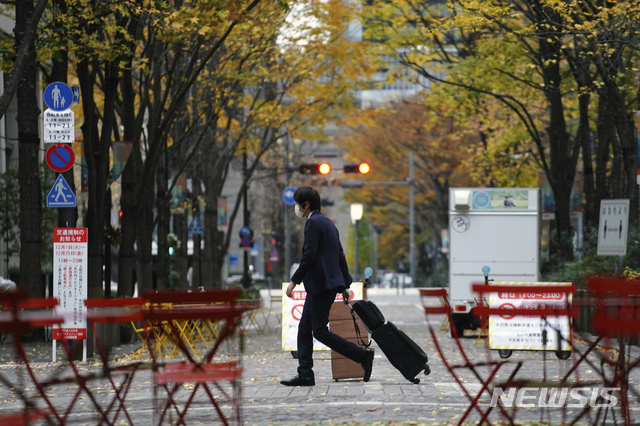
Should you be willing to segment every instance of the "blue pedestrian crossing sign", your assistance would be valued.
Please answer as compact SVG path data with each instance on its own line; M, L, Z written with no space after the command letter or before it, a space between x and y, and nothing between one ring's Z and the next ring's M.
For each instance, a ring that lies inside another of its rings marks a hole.
M190 225L189 224L188 233L189 236L194 235L203 235L204 233L203 225L197 216L194 216Z
M56 180L46 199L46 203L47 207L54 208L76 207L76 196L67 183L62 174L60 174Z

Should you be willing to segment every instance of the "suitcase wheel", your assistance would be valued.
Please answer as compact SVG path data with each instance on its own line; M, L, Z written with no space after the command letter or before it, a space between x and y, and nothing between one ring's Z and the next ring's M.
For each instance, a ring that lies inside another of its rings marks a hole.
M420 383L420 379L419 378L415 378L411 380L413 384L418 384Z
M424 369L424 373L425 375L429 375L431 372L430 368L428 364L425 364Z

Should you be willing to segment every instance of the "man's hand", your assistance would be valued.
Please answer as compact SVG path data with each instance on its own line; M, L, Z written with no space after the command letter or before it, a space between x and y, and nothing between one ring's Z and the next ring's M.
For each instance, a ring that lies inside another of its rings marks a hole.
M286 291L286 295L290 298L292 298L292 295L293 291L296 286L296 284L295 283L291 281L288 286Z
M342 294L343 296L344 303L347 304L349 303L351 294L349 289L345 289Z

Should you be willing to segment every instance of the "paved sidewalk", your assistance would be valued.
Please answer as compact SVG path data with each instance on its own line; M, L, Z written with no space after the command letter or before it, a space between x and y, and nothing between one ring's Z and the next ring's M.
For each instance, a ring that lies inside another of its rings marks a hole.
M379 307L387 319L393 322L415 340L429 356L432 373L428 376L420 375L421 383L411 384L390 364L374 342L376 353L371 381L367 383L354 380L333 381L331 374L330 352L318 352L314 353L316 383L314 387L286 387L279 384L280 380L291 377L296 374L297 361L290 353L281 351L280 332L272 331L261 334L251 328L244 341L242 402L243 423L249 425L294 425L386 422L417 423L452 422L457 423L469 406L468 399L442 362L429 336L423 312L416 292L408 291L403 294L372 290L368 295ZM533 352L515 352L498 374L498 379L507 377L518 361L525 361L518 374L519 379L555 381L569 371L571 360L560 361L551 353ZM126 399L130 414L136 425L153 425L153 398L151 373L146 371L138 374ZM565 408L560 409L530 408L510 409L509 413L519 421L535 424L546 421L552 424L561 424L577 417L578 409ZM480 344L474 345L476 338L465 338L461 340L466 355L473 361L484 361L490 355L494 361L499 359L494 351L489 351ZM40 344L29 349L34 353L35 369L43 375L56 367L50 361L50 346ZM214 411L209 404L190 408L189 424L216 424ZM451 338L441 331L437 337L449 362L462 363L462 355ZM80 407L70 415L68 424L95 424L95 418L86 418L91 403L84 399ZM474 395L480 391L482 383L467 370L462 369L456 371L467 390ZM0 366L0 374L19 374L20 366L8 363L5 345L0 345L0 359L6 363ZM591 365L580 365L578 381L591 382L598 379L597 372ZM12 395L0 394L0 411L21 406ZM129 353L140 345L125 345L114 350L115 357ZM593 415L580 418L579 424L601 424L603 419L596 419ZM62 390L51 398L63 405L71 396ZM630 401L634 418L640 421L640 401ZM106 386L95 390L99 398L106 398L112 391ZM477 412L472 412L467 419L471 425L480 418ZM490 396L486 392L481 399L485 411L488 407ZM640 378L636 372L629 379L629 384L634 387ZM83 369L97 368L95 362L80 363ZM496 408L490 413L492 421L501 420ZM606 420L613 421L613 415L621 419L614 409ZM276 317L270 317L271 329L275 328ZM434 325L437 330L440 321L437 317ZM482 370L485 378L489 370ZM223 410L229 410L228 406L223 404Z

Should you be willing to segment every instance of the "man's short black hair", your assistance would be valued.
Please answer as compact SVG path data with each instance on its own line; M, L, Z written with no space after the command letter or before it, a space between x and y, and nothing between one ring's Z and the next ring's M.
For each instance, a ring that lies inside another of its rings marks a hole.
M302 186L297 188L293 196L294 201L301 206L306 202L309 202L310 211L321 211L321 199L319 193L314 188L306 186Z

